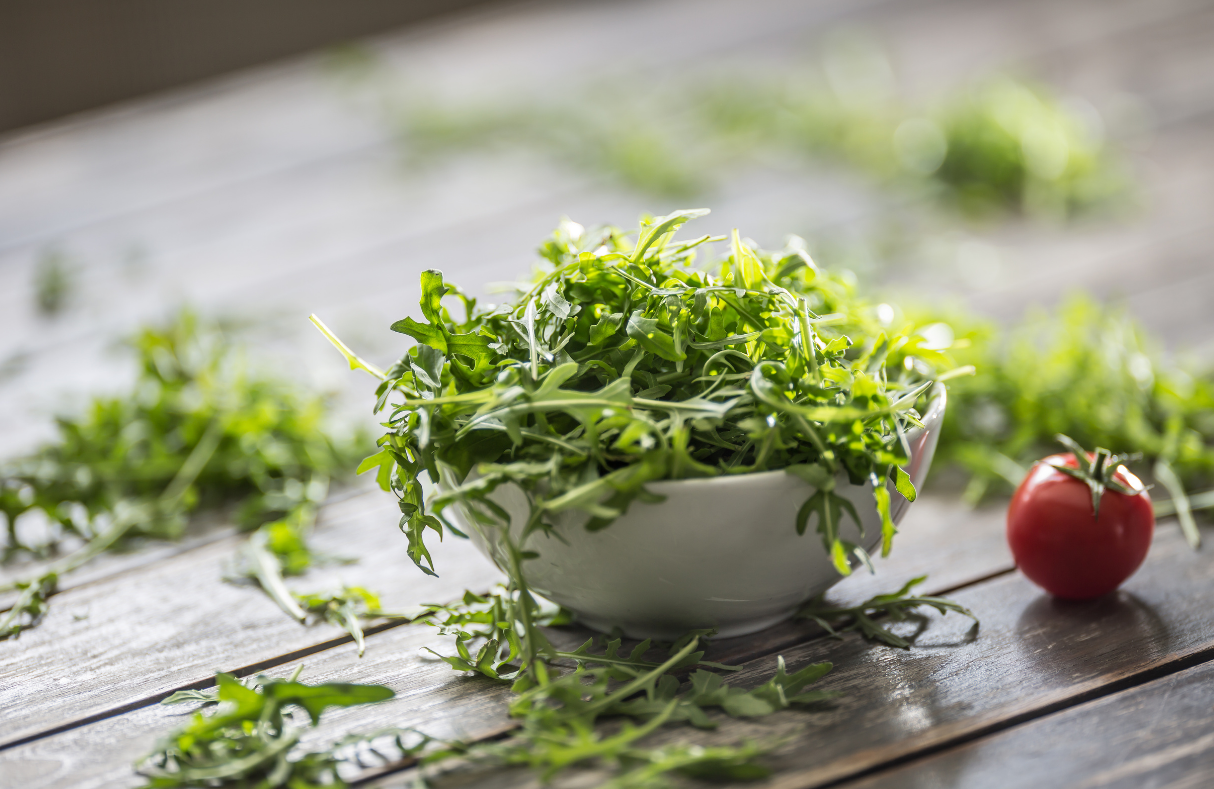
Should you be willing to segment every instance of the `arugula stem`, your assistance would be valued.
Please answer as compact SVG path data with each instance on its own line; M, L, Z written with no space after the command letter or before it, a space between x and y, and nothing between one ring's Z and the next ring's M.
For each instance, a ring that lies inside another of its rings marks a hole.
M377 367L358 356L341 341L320 319L317 315L313 314L308 318L317 328L342 354L347 360L351 370L361 369L381 380L386 379L386 374Z
M224 430L221 415L216 415L211 421L207 428L175 476L163 492L161 502L170 506L175 506L201 473L219 446Z
M252 572L261 587L287 615L301 622L306 621L306 614L284 582L281 562L267 546L265 532L258 531L253 534L247 542L245 548L246 555L250 560Z
M619 699L625 699L677 665L693 651L699 642L699 637L692 637L684 647L659 666L647 673L632 680L611 694L580 710L578 715L585 716L590 716L613 704Z
M1172 508L1179 522L1181 529L1192 548L1197 549L1201 544L1201 536L1191 512L1192 508L1190 500L1185 491L1183 484L1171 465L1165 458L1161 457L1155 462L1154 473L1156 480L1170 493Z

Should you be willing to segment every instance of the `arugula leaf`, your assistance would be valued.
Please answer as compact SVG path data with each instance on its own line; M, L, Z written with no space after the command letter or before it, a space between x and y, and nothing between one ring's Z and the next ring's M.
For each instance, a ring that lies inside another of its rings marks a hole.
M160 742L154 752L137 764L137 770L148 779L147 789L168 789L204 786L256 786L268 789L313 789L346 787L337 770L345 758L340 753L352 744L369 738L348 738L331 749L296 748L303 730L294 723L292 713L297 709L303 711L314 727L326 709L355 706L392 699L394 692L385 686L336 683L309 685L292 679L282 680L258 677L247 686L230 675L218 674L215 691L196 691L175 694L163 703L194 701L217 705L209 716L196 712L189 723Z
M0 641L18 637L22 631L35 627L47 611L47 600L56 590L58 582L58 573L50 572L30 581L16 583L15 587L20 593L13 605L0 619Z
M842 608L826 606L821 596L809 602L798 614L798 618L811 619L833 636L852 630L858 630L865 638L899 648L906 649L911 648L911 641L880 625L877 620L883 616L894 622L902 622L921 618L916 612L918 608L929 607L942 614L952 612L961 614L973 620L975 633L979 625L979 620L970 610L948 599L936 596L917 596L913 594L914 588L926 581L927 576L920 576L910 580L896 592L876 595L858 606Z
M422 324L407 316L406 318L391 325L391 330L411 336L419 342L436 350L441 354L446 354L448 350L446 337L440 327L430 324Z
M660 328L659 321L655 319L643 317L643 312L639 310L630 316L626 329L628 336L637 342L643 349L660 357L672 361L681 361L687 357L677 346L672 336Z
M440 271L430 269L422 272L421 277L421 286L422 294L420 303L423 314L430 324L443 324L441 299L448 292Z
M411 619L422 612L406 613L390 613L382 611L379 596L360 586L347 586L335 592L294 595L299 606L318 621L324 621L345 629L354 640L361 658L365 652L365 638L361 620L382 618L393 619Z
M645 253L657 242L667 235L671 234L689 220L707 215L711 210L703 209L685 209L676 211L668 215L651 219L642 223L642 227L638 237L637 245L632 254L632 262L637 263L644 259Z
M328 683L316 686L311 686L298 682L270 682L260 687L264 696L274 699L281 705L296 705L304 709L311 718L312 725L317 725L323 712L330 707L347 707L383 701L393 698L395 694L390 688L378 685L363 685L344 683Z
M287 573L300 571L312 560L300 527L327 492L330 478L351 465L360 435L338 443L324 431L324 401L302 395L289 383L245 370L238 350L216 327L208 326L187 310L166 326L143 328L132 341L140 371L132 393L94 399L81 416L58 419L59 439L28 457L7 461L0 469L0 508L8 531L2 559L8 561L22 554L41 556L57 552L75 540L84 544L51 564L48 575L3 588L22 590L22 607L4 618L8 628L33 626L56 588L46 578L63 577L106 551L128 549L145 540L177 540L183 535L189 515L196 510L234 504L240 525L251 529L265 526L266 536L279 543L295 534L294 546L279 545ZM23 541L17 527L19 518L39 510L53 526L50 539L38 545ZM335 339L318 320L317 327Z

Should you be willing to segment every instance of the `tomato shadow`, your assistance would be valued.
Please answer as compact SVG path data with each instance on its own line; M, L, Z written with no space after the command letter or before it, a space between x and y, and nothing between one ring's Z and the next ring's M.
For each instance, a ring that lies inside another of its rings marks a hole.
M1130 592L1119 590L1090 601L1065 600L1042 594L1026 607L1017 621L1018 640L1025 655L1055 664L1068 663L1069 656L1094 668L1110 668L1118 662L1138 663L1147 655L1167 653L1174 645L1173 635L1164 619L1148 604Z

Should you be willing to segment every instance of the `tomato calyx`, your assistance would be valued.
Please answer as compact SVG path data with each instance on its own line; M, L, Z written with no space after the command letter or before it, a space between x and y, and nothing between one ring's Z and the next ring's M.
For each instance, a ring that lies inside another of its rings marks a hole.
M1078 465L1074 467L1058 462L1048 462L1053 468L1086 484L1091 492L1094 518L1098 520L1101 500L1106 489L1110 489L1123 494L1132 496L1144 492L1145 488L1133 488L1126 485L1116 478L1117 471L1123 463L1142 458L1142 453L1126 454L1113 454L1110 450L1098 447L1092 452L1088 452L1069 436L1059 433L1054 437L1072 452ZM1088 458L1088 466L1083 465L1083 458Z

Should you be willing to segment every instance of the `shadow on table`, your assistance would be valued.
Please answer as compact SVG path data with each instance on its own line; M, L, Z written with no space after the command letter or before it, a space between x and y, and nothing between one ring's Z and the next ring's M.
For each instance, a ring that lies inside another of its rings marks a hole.
M1074 672L1081 667L1091 673L1121 673L1153 658L1170 652L1175 646L1174 639L1168 626L1152 607L1138 597L1126 591L1118 591L1090 601L1067 601L1043 594L1027 606L1018 620L1017 630L1024 657L1040 660L1043 667L1055 671Z

